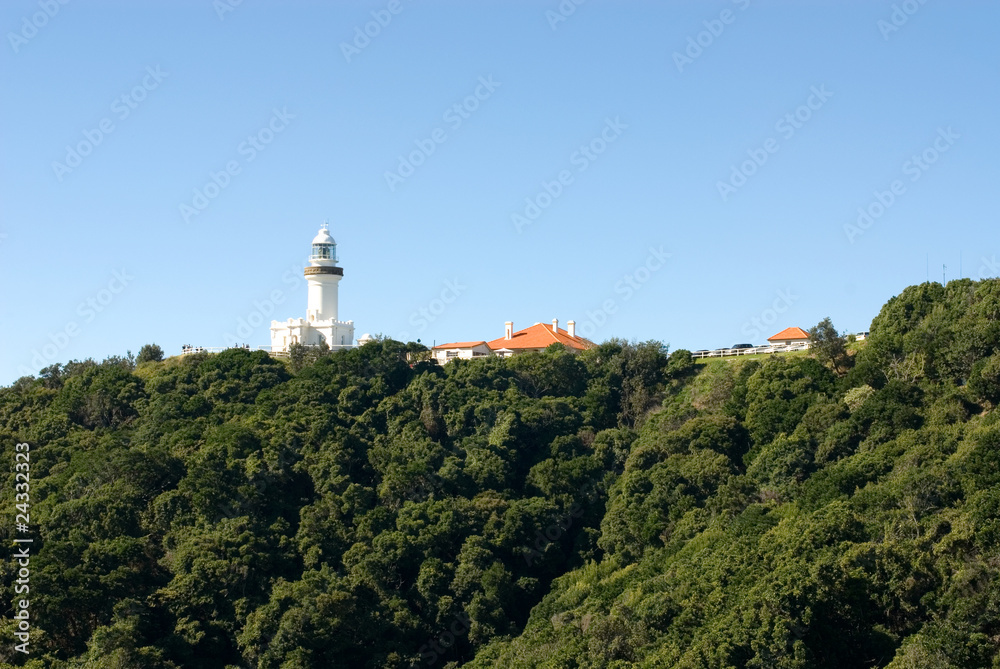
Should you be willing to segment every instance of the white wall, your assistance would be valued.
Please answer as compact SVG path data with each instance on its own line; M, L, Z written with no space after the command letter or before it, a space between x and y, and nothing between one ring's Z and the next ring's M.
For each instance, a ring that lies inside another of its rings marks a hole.
M307 316L316 321L331 320L338 321L338 286L341 276L330 274L318 274L307 276L308 291Z
M471 359L475 357L484 357L490 355L490 349L485 343L477 346L468 348L436 349L432 351L432 355L437 362L442 365L454 359ZM449 357L447 353L451 353L458 354Z

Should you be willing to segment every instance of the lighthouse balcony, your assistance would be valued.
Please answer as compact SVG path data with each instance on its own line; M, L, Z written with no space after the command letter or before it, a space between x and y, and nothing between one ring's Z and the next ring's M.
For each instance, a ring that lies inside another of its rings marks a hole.
M304 276L308 277L318 275L330 275L343 276L343 268L336 266L315 265L311 265L304 268Z

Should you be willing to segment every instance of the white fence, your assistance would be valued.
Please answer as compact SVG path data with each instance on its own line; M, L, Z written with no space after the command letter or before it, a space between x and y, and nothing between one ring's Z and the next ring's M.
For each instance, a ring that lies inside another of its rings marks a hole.
M726 357L745 355L768 354L805 350L811 348L807 342L802 344L780 345L772 345L748 348L733 348L709 350L704 350L692 352L692 358L699 358Z
M218 347L207 347L186 345L182 347L181 355L195 354L200 353L220 353L232 349L236 349L251 350L248 345L240 346ZM276 350L272 350L271 346L260 345L256 350L264 351L275 357L288 357L288 351ZM329 347L331 351L353 349L354 345L336 345ZM317 348L311 345L306 348Z
M232 348L246 348L244 347L212 347L190 346L183 346L182 348L181 355L195 354L200 353L219 353Z

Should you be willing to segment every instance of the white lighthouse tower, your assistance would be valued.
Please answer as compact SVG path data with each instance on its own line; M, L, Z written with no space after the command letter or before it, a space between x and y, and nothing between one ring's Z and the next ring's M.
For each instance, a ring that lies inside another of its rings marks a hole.
M286 321L271 321L271 352L287 352L292 344L315 346L325 343L332 349L351 348L354 341L354 321L338 321L338 297L339 283L343 276L343 268L338 265L336 242L329 233L328 225L324 223L312 242L312 251L304 271L308 286L308 296L306 318L290 318Z
M312 322L328 320L336 321L338 316L338 293L339 283L343 275L343 269L337 265L336 243L329 233L328 226L325 222L312 242L312 252L309 259L311 264L303 270L308 283L307 321Z

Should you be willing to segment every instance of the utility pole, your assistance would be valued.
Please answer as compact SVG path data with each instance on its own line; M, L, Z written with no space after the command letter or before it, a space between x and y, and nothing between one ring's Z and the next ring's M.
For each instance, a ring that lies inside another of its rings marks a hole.
M945 273L946 271L946 266L944 263L942 266L942 286L946 285Z

